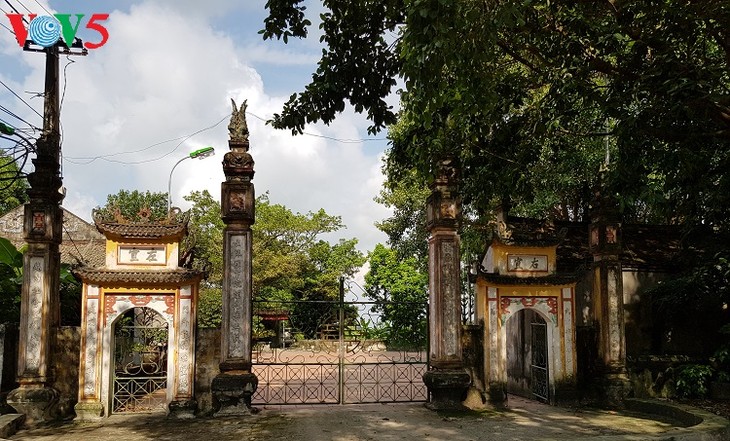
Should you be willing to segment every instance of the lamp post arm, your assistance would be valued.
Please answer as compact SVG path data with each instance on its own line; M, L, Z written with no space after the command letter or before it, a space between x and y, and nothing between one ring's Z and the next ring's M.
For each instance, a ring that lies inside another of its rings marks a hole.
M171 198L171 185L173 173L175 169L179 164L185 160L190 158L190 156L185 156L176 162L171 170L169 177L168 184L167 202L168 213L170 212L171 208L172 199Z

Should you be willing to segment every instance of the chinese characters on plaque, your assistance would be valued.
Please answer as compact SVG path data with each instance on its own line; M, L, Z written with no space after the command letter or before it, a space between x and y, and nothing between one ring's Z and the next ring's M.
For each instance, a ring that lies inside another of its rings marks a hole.
M546 255L532 255L521 254L517 255L508 255L508 271L523 271L548 272L548 260Z
M164 245L153 245L149 246L119 246L118 251L118 264L124 264L147 265L162 265L166 264L166 252Z

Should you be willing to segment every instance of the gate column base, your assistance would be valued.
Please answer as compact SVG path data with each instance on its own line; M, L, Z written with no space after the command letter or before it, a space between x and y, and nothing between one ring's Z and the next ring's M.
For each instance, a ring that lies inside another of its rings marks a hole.
M185 419L191 419L195 418L195 413L197 410L197 402L193 399L189 399L185 400L174 400L169 403L168 408L168 418Z
M628 396L631 390L631 386L626 374L622 373L610 373L603 376L601 385L600 396L601 404L611 408L621 408L625 407L624 401Z
M211 386L215 416L242 416L255 414L259 411L251 406L252 397L256 390L258 385L258 379L255 374L248 372L237 373L227 372L218 374L213 380Z
M426 372L423 376L423 380L427 387L431 395L431 399L425 406L432 410L462 410L466 407L461 403L466 397L466 393L471 382L471 378L467 372L459 369L453 370L433 370Z
M57 418L56 411L59 398L59 394L57 390L48 386L34 387L22 386L9 393L6 400L9 405L14 408L17 412L25 415L24 427L33 427L41 423L48 421L52 421Z
M98 421L102 419L104 412L103 405L99 402L79 402L74 406L74 410L76 414L75 420L80 421Z

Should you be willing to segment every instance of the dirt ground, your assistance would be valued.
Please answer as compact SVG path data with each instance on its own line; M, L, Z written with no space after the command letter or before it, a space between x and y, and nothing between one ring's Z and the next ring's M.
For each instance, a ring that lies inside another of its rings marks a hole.
M677 402L699 408L730 420L730 401L724 401L704 399L686 399L682 400L677 400Z
M437 413L427 409L421 404L386 404L331 406L263 407L257 415L247 417L201 418L190 420L172 420L160 415L113 416L98 423L68 423L47 428L18 432L11 440L40 441L97 441L106 440L145 441L149 440L174 441L184 440L227 441L249 440L254 441L282 440L289 441L445 441L548 440L578 440L661 439L692 430L681 428L677 422L648 418L644 415L583 409L579 410L549 406L511 396L508 409L454 414Z

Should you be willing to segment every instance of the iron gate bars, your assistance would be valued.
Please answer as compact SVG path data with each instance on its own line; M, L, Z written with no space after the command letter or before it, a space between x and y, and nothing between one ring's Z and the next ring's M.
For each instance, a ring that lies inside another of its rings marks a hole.
M351 288L346 294L342 284L339 299L275 301L258 299L254 300L254 337L253 371L260 381L253 399L253 404L336 404L428 401L428 394L421 377L427 371L427 302L402 302L396 305L387 305L382 302L360 301ZM413 320L413 329L388 329L389 324L383 320L383 310L392 306L417 312Z
M134 308L119 318L114 328L114 352L115 362L112 413L136 412L147 412L166 409L168 325L160 315L148 308Z
M532 392L535 397L545 402L549 402L549 389L547 333L547 326L545 322L539 323L533 322L531 325L531 350L532 354L531 361L531 378Z

